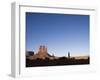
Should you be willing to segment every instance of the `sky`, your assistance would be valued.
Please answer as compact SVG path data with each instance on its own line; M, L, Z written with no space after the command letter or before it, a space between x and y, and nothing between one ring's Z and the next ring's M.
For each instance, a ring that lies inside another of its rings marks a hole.
M38 13L26 12L26 50L29 51L34 51L35 53L37 52L40 45L45 45L47 47L48 51L49 54L53 54L57 56L66 56L68 53L69 51L72 56L79 55L79 56L82 55L89 55L89 15L83 15L67 14L61 14L45 13Z

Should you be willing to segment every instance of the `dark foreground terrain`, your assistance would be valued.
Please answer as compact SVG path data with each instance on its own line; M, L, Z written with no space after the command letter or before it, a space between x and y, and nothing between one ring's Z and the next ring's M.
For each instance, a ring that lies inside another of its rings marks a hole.
M90 59L88 56L88 59L80 59L70 58L62 57L58 59L55 59L51 60L47 58L43 60L44 59L40 59L32 60L26 58L26 67L35 67L48 66L54 66L67 65L76 65L89 64L90 63Z

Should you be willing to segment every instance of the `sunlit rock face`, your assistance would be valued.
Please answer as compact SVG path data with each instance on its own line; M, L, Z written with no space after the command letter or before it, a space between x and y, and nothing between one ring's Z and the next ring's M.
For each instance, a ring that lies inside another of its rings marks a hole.
M48 54L47 49L46 47L41 45L39 48L39 50L37 54L36 54L38 58L42 59L49 58Z
M48 55L47 48L44 46L40 46L38 53L37 53L39 58L44 59L47 57L48 57Z
M53 55L50 55L47 50L47 47L43 45L42 45L40 46L39 47L38 52L35 54L31 56L27 57L28 59L32 60L39 59L43 59L43 60L47 59L54 60L52 59L57 59L59 58Z
M43 59L43 60L47 58L50 59L54 59L55 58L54 54L53 56L49 54L48 55L47 47L43 45L42 44L39 48L38 52L32 56L31 56L27 58L31 60L38 59Z

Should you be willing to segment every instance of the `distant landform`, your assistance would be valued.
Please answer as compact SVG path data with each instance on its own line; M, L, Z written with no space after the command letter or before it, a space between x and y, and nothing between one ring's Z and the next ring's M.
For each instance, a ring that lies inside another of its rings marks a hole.
M47 66L53 66L68 65L79 65L86 64L90 64L90 57L88 56L79 56L81 55L72 57L70 55L70 52L68 52L68 56L67 57L65 56L58 57L53 54L52 55L48 53L47 49L48 48L43 45L42 44L39 48L38 52L35 54L34 51L26 51L26 67L32 67Z

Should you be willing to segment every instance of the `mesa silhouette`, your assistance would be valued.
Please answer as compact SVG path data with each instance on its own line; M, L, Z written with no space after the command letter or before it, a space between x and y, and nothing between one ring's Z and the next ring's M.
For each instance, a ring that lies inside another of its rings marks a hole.
M58 57L53 54L52 55L48 53L47 48L47 47L41 45L39 48L38 52L36 54L32 51L26 51L26 67L32 67L47 66L53 66L68 65L76 65L89 64L90 62L90 57L88 56L76 56L72 57L70 56L70 52L68 52L68 56L66 57L67 56Z

